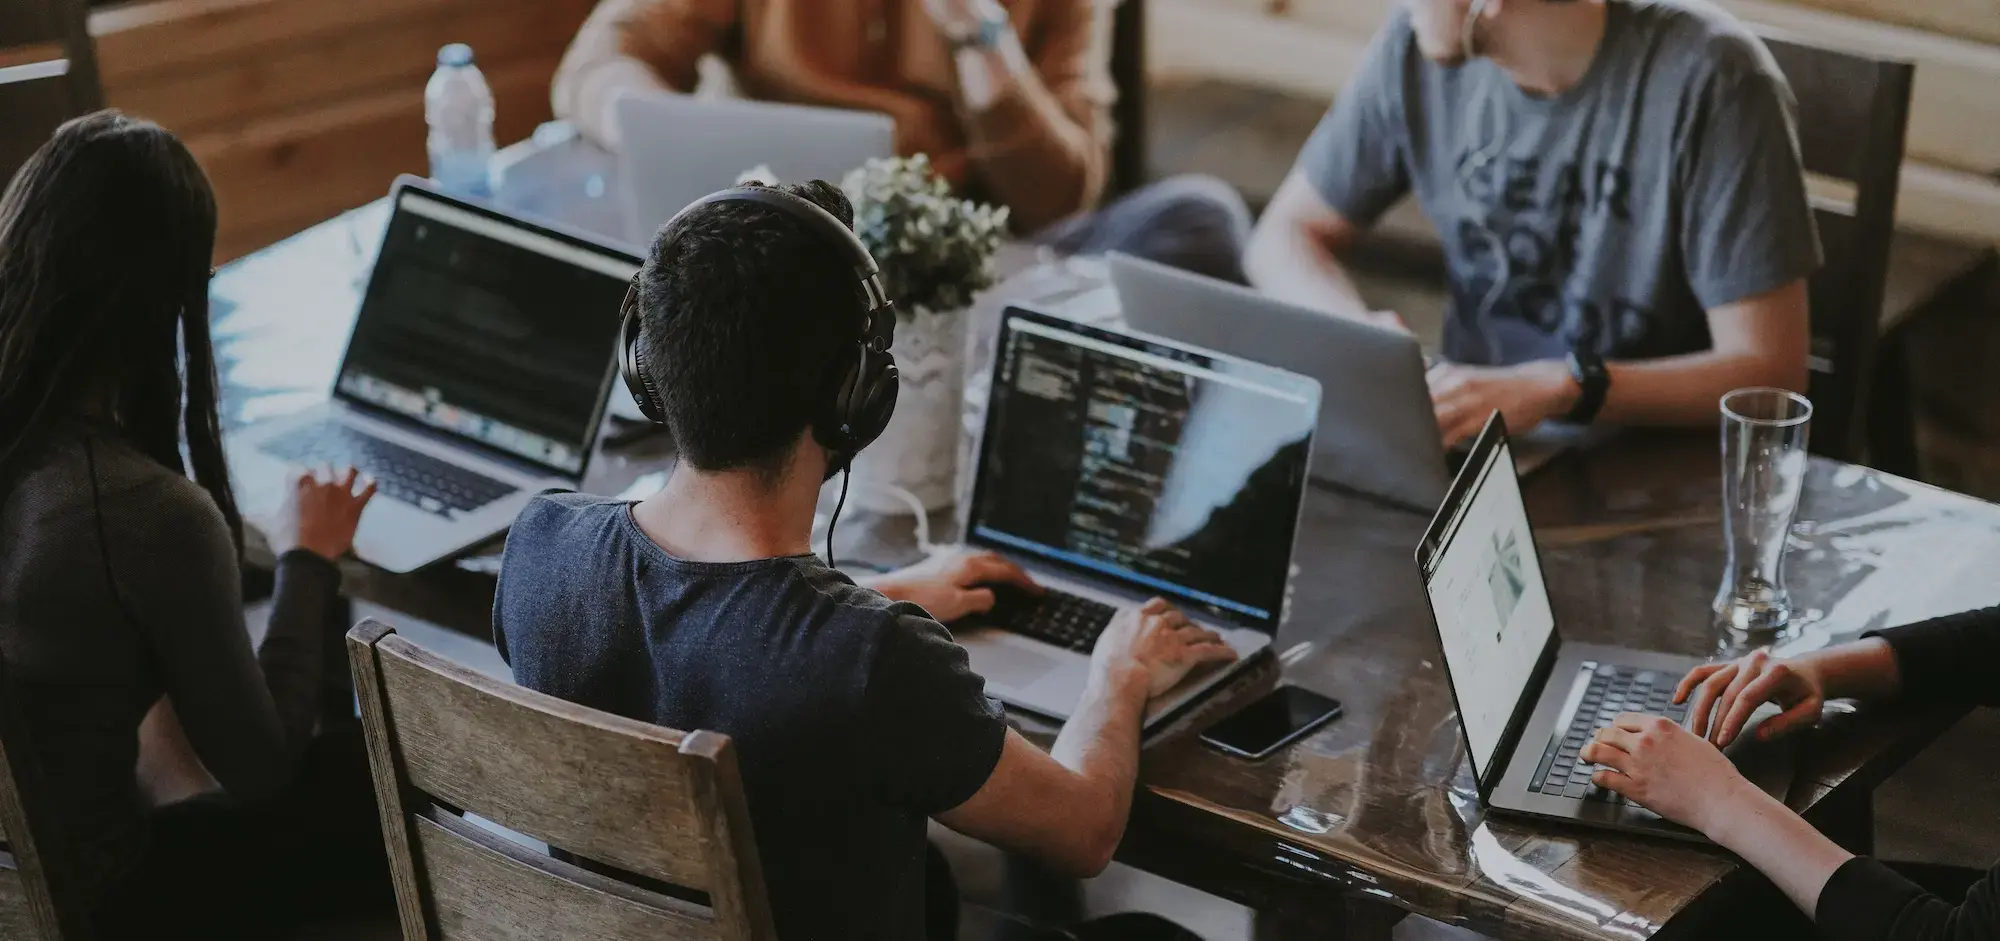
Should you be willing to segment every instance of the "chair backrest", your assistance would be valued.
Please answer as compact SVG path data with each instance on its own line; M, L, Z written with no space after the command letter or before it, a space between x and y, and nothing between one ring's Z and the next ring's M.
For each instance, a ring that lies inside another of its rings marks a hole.
M0 852L0 938L48 941L76 941L92 937L87 904L78 893L70 850L54 820L38 765L29 746L29 732L4 663L0 661L0 837L6 841Z
M93 46L87 30L87 10L84 0L6 0L0 3L0 117L0 179L0 187L12 177L20 165L63 121L104 107Z
M599 712L488 677L437 657L370 619L349 632L348 644L404 934L411 941L482 941L486 939L771 939L774 933L736 760L728 737L710 732L684 733ZM548 846L547 853L469 819L473 816Z
M1911 63L1811 45L1770 33L1763 39L1795 94L1801 157L1807 173L1850 184L1853 200L1816 198L1813 205L1825 262L1809 281L1812 328L1810 396L1816 406L1810 443L1816 452L1847 460L1863 460L1866 414L1880 326L1914 68Z
M1106 198L1124 194L1145 184L1149 175L1148 102L1146 51L1147 45L1147 0L1117 0L1113 16L1109 67L1116 92L1113 108L1114 134L1106 193Z

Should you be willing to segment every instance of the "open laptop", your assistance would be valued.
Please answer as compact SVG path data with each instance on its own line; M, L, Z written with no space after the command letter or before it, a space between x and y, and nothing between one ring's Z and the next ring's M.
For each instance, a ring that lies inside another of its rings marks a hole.
M611 105L619 143L619 173L626 191L628 237L636 245L647 245L656 229L688 204L713 192L733 186L744 173L763 167L787 184L822 179L836 184L870 158L888 157L895 153L894 121L879 113L732 99L703 98L662 92L621 94Z
M1595 767L1578 759L1579 749L1621 712L1639 712L1685 721L1685 706L1671 704L1672 690L1700 658L1561 640L1557 630L1537 550L1501 416L1496 412L1489 420L1416 552L1482 804L1503 812L1702 841L1703 837L1589 783ZM1782 801L1795 774L1795 750L1786 743L1756 742L1751 728L1725 751L1751 781ZM1777 712L1768 707L1753 716L1753 726Z
M247 518L264 523L281 507L288 468L352 464L379 480L378 495L363 515L354 550L360 558L392 572L407 572L453 556L506 530L527 500L543 488L579 486L593 452L613 375L621 299L641 260L624 251L434 192L421 181L405 176L391 190L392 212L328 403L297 415L251 426L227 441L232 473Z
M1450 476L1426 381L1424 355L1415 337L1276 300L1248 288L1114 252L1107 261L1127 324L1136 330L1213 349L1314 377L1320 384L1323 398L1312 463L1314 478L1346 486L1428 513L1435 509L1448 487Z
M1069 718L1087 682L1091 649L1116 609L1160 596L1176 604L1195 622L1215 630L1245 658L1269 645L1281 619L1319 407L1319 385L1308 377L1162 340L1144 338L1011 307L1001 319L991 389L966 523L968 544L998 552L1029 570L1049 592L1040 598L1005 591L992 614L953 629L991 694L1014 706L1059 719ZM1146 723L1155 724L1234 673L1239 664L1199 672L1149 705Z
M1463 451L1447 453L1440 438L1426 377L1429 362L1415 337L1269 297L1253 289L1114 252L1106 262L1127 323L1131 328L1313 376L1320 382L1324 398L1313 463L1314 479L1354 489L1427 514L1436 511ZM1532 473L1561 452L1562 442L1538 436L1516 449L1521 473Z

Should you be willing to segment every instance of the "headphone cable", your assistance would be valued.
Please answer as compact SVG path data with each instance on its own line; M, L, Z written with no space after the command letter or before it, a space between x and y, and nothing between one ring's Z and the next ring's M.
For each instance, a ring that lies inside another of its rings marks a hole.
M844 507L851 480L851 457L843 457L840 471L842 479L842 485L835 509L829 521L826 537L826 563L829 568L837 568L834 551L834 537L838 519Z

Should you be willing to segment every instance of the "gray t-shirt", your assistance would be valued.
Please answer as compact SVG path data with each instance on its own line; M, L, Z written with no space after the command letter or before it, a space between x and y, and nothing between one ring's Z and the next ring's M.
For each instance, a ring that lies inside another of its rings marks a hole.
M1442 352L1454 361L1497 365L1560 357L1577 348L1619 360L1698 352L1711 346L1705 311L1801 280L1819 264L1819 250L1798 154L1791 91L1764 46L1728 14L1698 0L1606 0L1608 22L1600 50L1579 84L1555 98L1532 97L1488 59L1448 68L1429 61L1417 49L1407 13L1399 10L1374 41L1356 77L1312 134L1298 164L1332 209L1365 227L1410 191L1440 232L1452 277L1452 302Z

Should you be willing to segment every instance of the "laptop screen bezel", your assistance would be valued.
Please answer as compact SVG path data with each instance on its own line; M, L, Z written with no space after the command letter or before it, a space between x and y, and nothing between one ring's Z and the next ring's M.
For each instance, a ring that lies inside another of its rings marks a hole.
M1295 508L1281 537L1286 545L1286 590L1281 592L1278 602L1263 619L1108 572L981 536L975 525L986 487L986 468L995 436L990 433L996 412L994 405L1004 393L1002 363L1012 323L1023 320L1142 352L1163 349L1202 356L1251 370L1268 380L1310 397L1309 407L1316 412L1319 406L1319 386L1317 379L1146 334L1109 329L1018 306L1008 306L1001 315L993 346L988 393L974 465L972 493L961 520L966 542L972 546L1033 558L1037 562L1086 578L1109 582L1140 595L1159 594L1204 616L1274 635L1284 618L1284 596L1289 593L1290 571L1310 480L1311 451L1318 424L1316 414L1307 431L1306 456L1293 485L1297 493Z
M1503 730L1487 768L1481 768L1474 756L1475 748L1463 719L1463 704L1450 665L1438 612L1430 592L1430 583L1443 550L1456 534L1456 527L1475 500L1489 467L1504 459L1511 465L1505 469L1517 475L1503 415L1497 409L1489 418L1414 553L1444 673L1460 723L1460 734L1481 801L1486 804L1510 765L1528 720L1532 715L1554 667L1561 645L1560 629L1552 607L1550 632ZM1535 530L1524 500L1522 510L1531 541ZM1538 543L1533 548L1539 578L1541 549Z
M445 438L493 460L578 482L587 474L596 452L617 371L616 329L612 330L613 345L607 349L595 405L581 449L581 465L574 471L536 460L380 406L342 390L340 381L347 373L352 354L352 332L368 314L369 302L383 269L381 253L398 218L404 213L403 197L412 194L503 225L632 265L636 271L645 260L609 242L502 212L488 206L443 194L424 180L406 175L397 179L388 196L390 210L367 282L359 297L353 326L334 377L331 396L344 406L364 411L370 416ZM607 315L616 318L617 310Z

